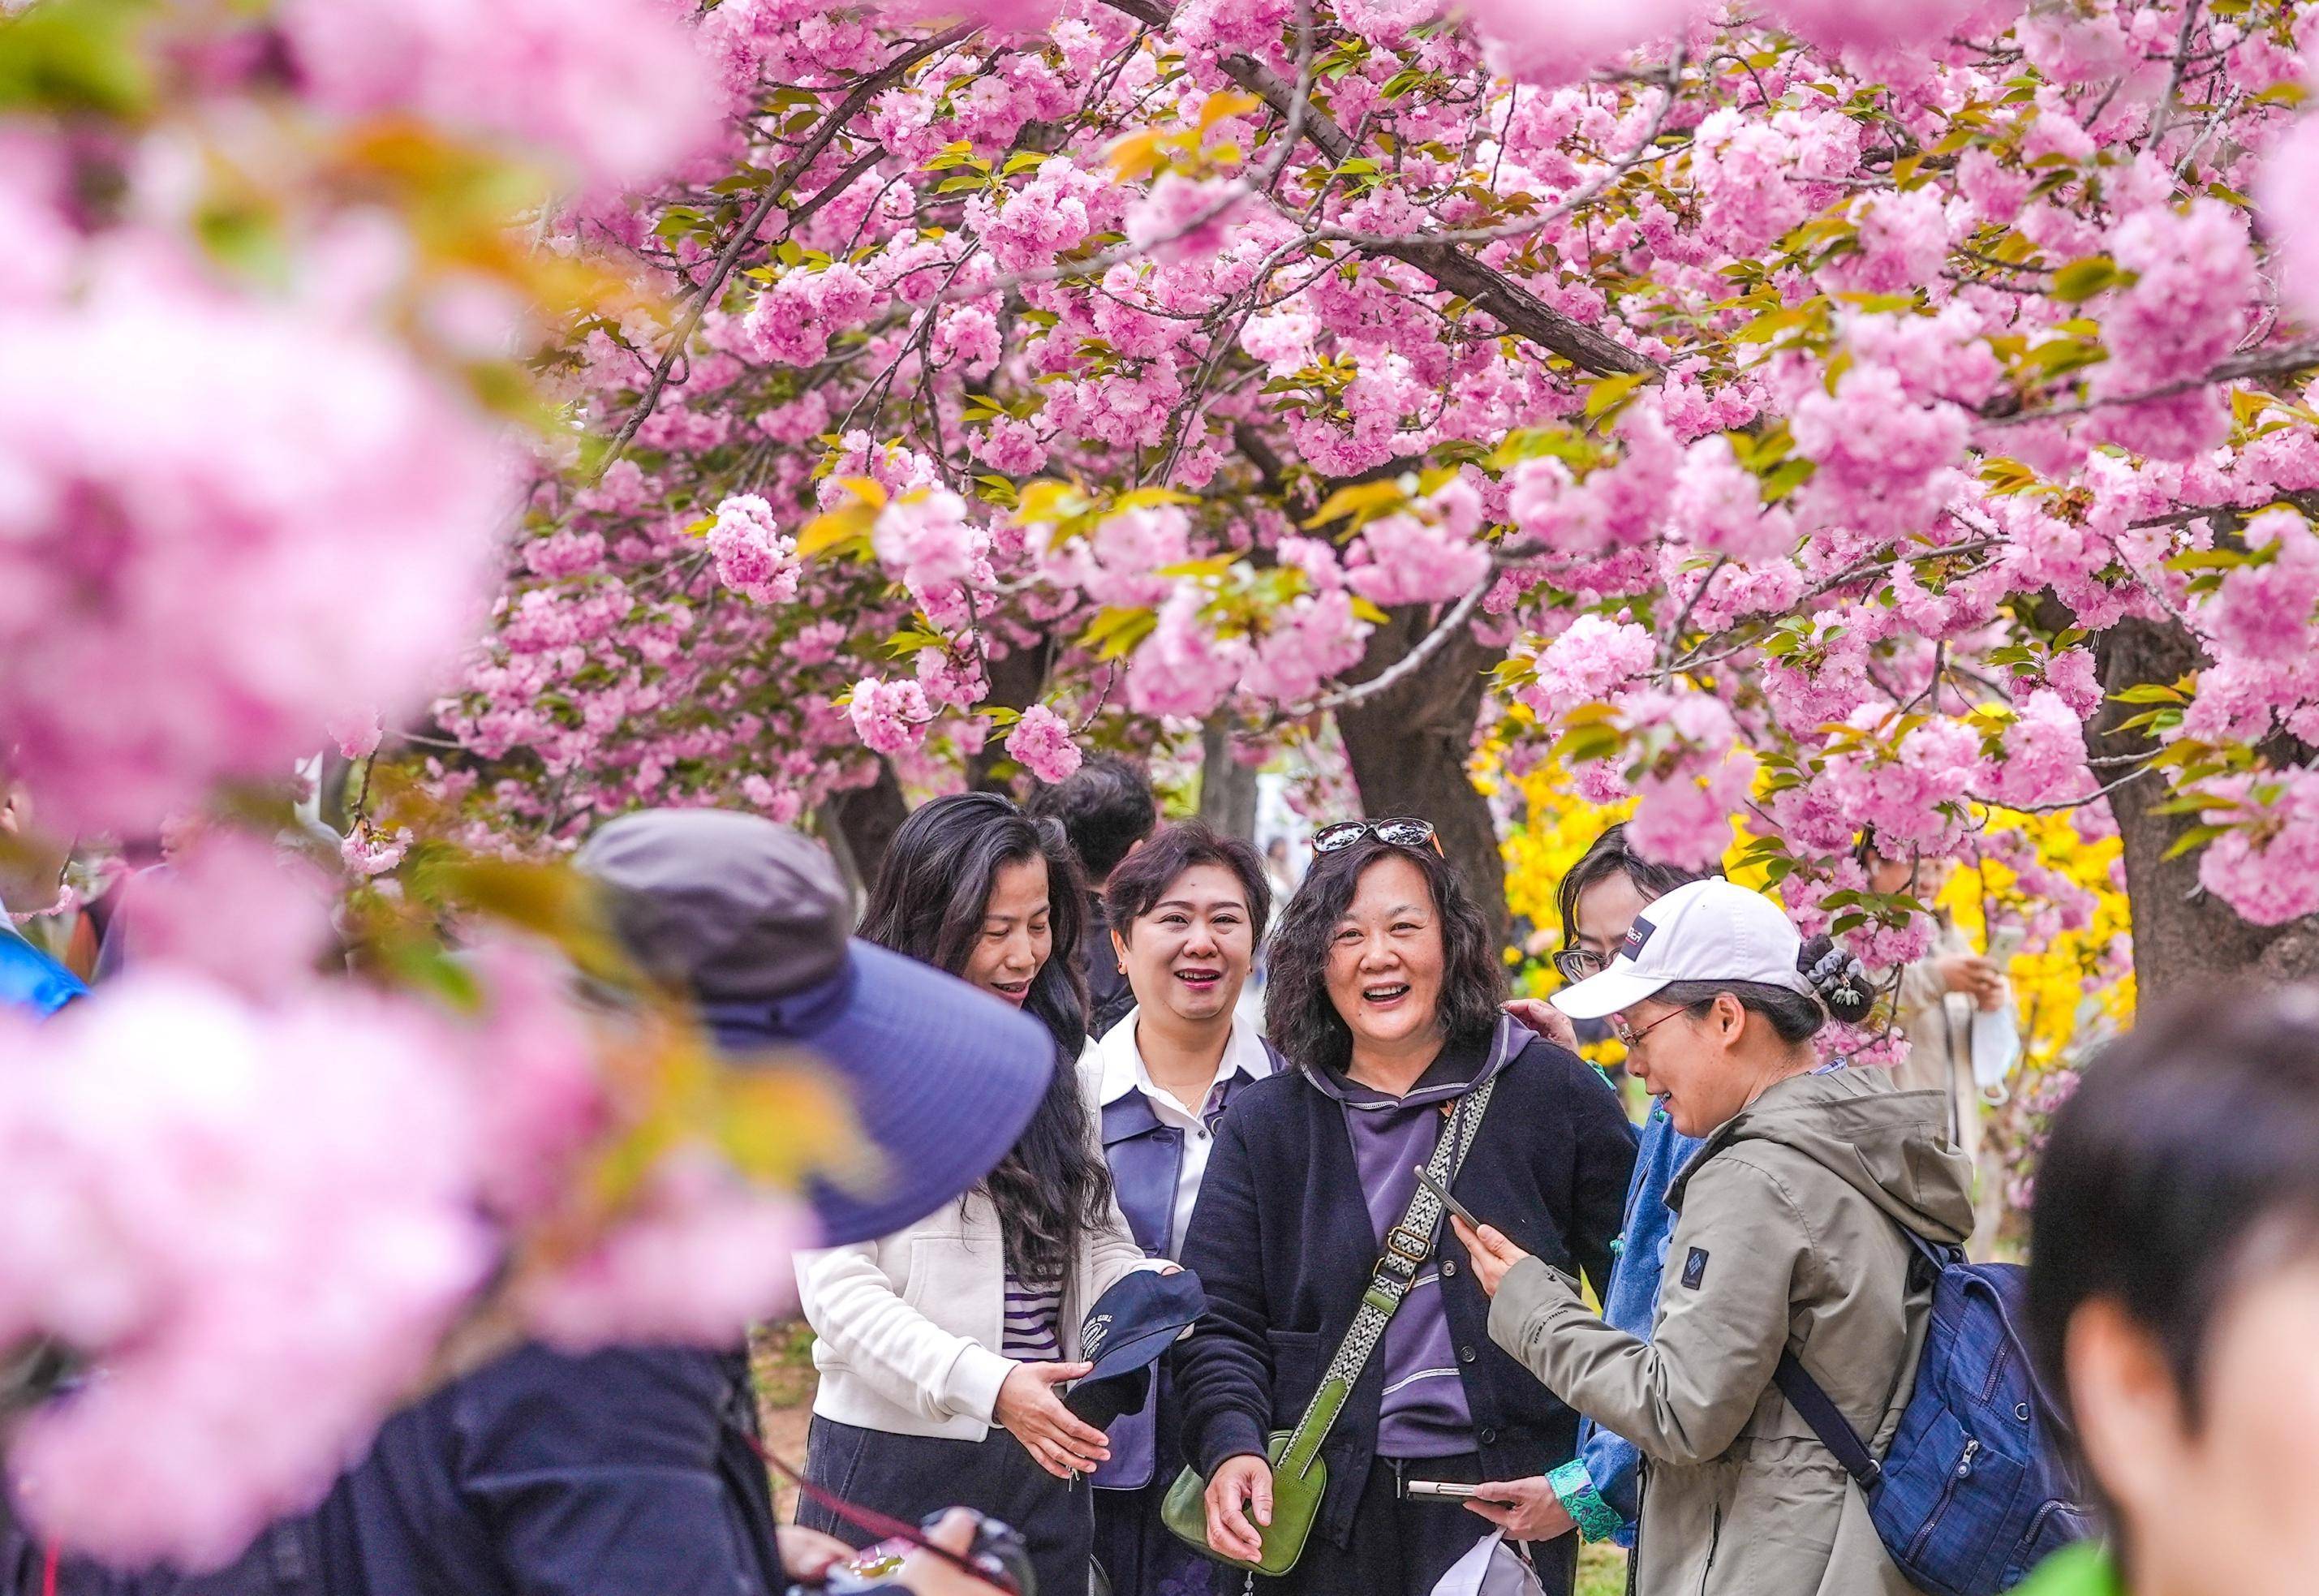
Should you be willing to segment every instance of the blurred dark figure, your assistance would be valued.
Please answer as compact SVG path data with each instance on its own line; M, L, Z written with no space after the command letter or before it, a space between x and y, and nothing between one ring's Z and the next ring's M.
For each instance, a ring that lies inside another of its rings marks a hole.
M1024 807L1033 817L1056 819L1062 826L1085 879L1087 899L1087 922L1075 959L1088 991L1088 1034L1099 1038L1135 1005L1121 960L1114 953L1103 897L1113 871L1152 834L1158 822L1158 804L1147 772L1141 766L1114 755L1090 760L1064 782L1040 789Z
M2051 1561L2019 1591L2025 1596L2301 1596L2319 1584L2319 989L2214 991L2154 1014L2088 1069L2082 1086L2059 1114L2036 1175L2028 1283L2032 1350L2066 1403L2087 1471L2110 1520L2110 1550L2080 1546Z

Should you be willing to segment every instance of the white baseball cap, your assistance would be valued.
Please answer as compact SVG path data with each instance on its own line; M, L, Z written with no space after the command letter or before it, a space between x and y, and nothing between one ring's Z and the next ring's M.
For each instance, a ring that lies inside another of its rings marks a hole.
M1620 950L1607 968L1553 996L1554 1005L1575 1019L1601 1019L1647 998L1669 984L1692 982L1746 983L1773 986L1811 996L1814 989L1798 967L1802 938L1782 911L1767 897L1720 878L1710 878L1681 885L1645 906L1630 926Z

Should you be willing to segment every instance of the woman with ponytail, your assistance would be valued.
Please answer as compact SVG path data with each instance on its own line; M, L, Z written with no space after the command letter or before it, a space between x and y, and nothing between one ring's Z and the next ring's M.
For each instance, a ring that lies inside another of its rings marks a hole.
M1079 1480L1108 1457L1104 1433L1069 1412L1057 1388L1089 1372L1078 1355L1081 1318L1102 1292L1136 1267L1173 1268L1145 1258L1118 1211L1096 1129L1091 1072L1080 1069L1086 1004L1074 969L1085 901L1067 843L1054 822L1033 822L1003 795L966 792L925 804L899 829L868 901L862 938L936 966L1042 1021L1055 1038L1056 1073L1013 1149L979 1188L899 1233L869 1243L799 1255L801 1294L820 1379L808 1439L808 1478L831 1494L909 1521L952 1504L971 1507L1024 1533L1042 1596L1086 1596L1094 1531L1092 1492ZM859 1533L809 1501L799 1522L841 1536Z
M1665 1107L1677 1131L1705 1141L1667 1194L1676 1218L1650 1339L1623 1333L1590 1311L1571 1279L1515 1247L1494 1227L1457 1227L1492 1303L1489 1334L1558 1397L1641 1449L1644 1474L1631 1588L1644 1596L1725 1596L1768 1591L1803 1596L1909 1596L1849 1475L1773 1384L1774 1368L1790 1351L1880 1455L1896 1429L1929 1318L1930 1284L1911 1267L1915 1238L1958 1246L1972 1229L1971 1164L1948 1140L1946 1104L1936 1091L1900 1091L1885 1073L1821 1061L1811 1040L1827 1021L1864 1018L1873 992L1860 964L1820 938L1807 946L1773 903L1730 882L1713 879L1676 888L1643 908L1609 966L1553 999L1574 1018L1608 1018L1629 1049L1628 1069Z

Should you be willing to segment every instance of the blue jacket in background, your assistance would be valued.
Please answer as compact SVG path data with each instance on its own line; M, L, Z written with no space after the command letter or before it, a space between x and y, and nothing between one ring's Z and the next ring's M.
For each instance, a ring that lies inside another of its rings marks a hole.
M1665 1200L1674 1179L1704 1143L1676 1131L1665 1107L1655 1103L1641 1130L1617 1259L1602 1298L1604 1320L1614 1328L1647 1340L1653 1330L1665 1256L1676 1217ZM1578 1457L1554 1473L1554 1486L1588 1540L1609 1538L1629 1548L1634 1540L1640 1451L1633 1444L1588 1420L1582 1423ZM1615 1528L1603 1511L1616 1515Z
M87 995L87 987L70 969L30 942L12 927L0 928L0 1005L27 1011L44 1019L72 1000Z

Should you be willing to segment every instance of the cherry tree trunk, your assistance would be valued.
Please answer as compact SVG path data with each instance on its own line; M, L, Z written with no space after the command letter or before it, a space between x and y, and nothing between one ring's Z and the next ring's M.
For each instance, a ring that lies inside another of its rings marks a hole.
M1219 713L1204 726L1198 816L1220 833L1254 841L1258 802L1257 771L1232 758L1230 718Z
M835 793L826 801L819 813L819 832L833 852L854 895L857 908L865 901L869 886L874 881L894 837L907 815L907 807L890 763L881 757L878 762L878 778L872 784Z
M1501 652L1480 644L1463 627L1440 650L1378 694L1335 711L1364 811L1369 817L1414 816L1431 821L1447 857L1458 868L1502 944L1511 937L1502 854L1491 807L1467 777L1467 762L1488 672ZM1435 618L1430 609L1411 609L1394 611L1389 625L1376 629L1356 678L1373 681L1407 656L1430 629Z
M2128 781L2109 795L2120 827L2133 929L2134 972L2139 996L2145 1001L2238 975L2283 980L2319 977L2319 920L2306 919L2271 928L2251 924L2199 885L2197 850L2169 860L2165 855L2197 816L2152 812L2170 794L2161 772ZM2106 701L2088 726L2089 751L2098 759L2143 754L2152 746L2143 731L2120 728L2147 706L2116 703L2114 695L2140 683L2170 684L2204 663L2193 637L2174 623L2127 618L2098 636L2097 659ZM2126 767L2114 764L2096 768L2113 772Z

